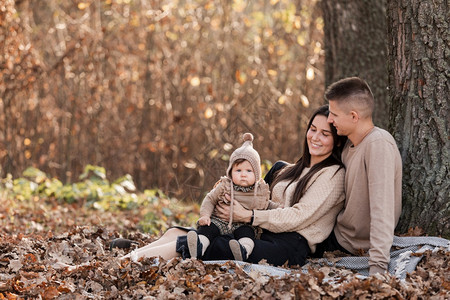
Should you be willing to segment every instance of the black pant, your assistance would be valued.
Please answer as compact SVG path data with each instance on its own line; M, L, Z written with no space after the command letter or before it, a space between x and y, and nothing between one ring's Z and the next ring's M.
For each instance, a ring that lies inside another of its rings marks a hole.
M255 246L251 254L248 258L248 262L253 263L259 263L263 258L270 264L281 266L286 263L290 266L301 266L305 264L307 257L311 252L306 239L296 232L275 233L266 230L265 229L261 235L260 239L254 240ZM214 239L206 251L203 257L204 260L233 260L234 258L229 246L229 241L234 237L230 235L223 235Z
M344 253L351 254L351 253L340 245L334 233L334 231L332 231L330 235L322 242L318 244L317 244L315 253L311 257L319 258L323 257L324 252L330 252L338 250Z
M212 222L209 226L205 225L206 226L198 226L197 233L205 236L211 241L215 239L216 237L220 236L220 231L218 227L213 223ZM238 240L239 239L245 237L247 237L251 239L255 239L255 231L251 226L243 225L234 230L233 234L234 238Z

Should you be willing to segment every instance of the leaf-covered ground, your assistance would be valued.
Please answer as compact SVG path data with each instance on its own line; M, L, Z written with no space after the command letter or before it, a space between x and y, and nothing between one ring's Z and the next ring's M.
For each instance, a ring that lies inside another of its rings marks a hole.
M135 240L142 246L158 237L143 233L138 225L141 217L138 211L131 210L111 212L102 212L77 205L60 204L35 198L31 203L0 199L0 299L199 299L221 299L225 298L246 299L288 299L297 298L314 299L318 298L329 299L450 299L450 253L443 251L435 253L427 252L416 271L403 282L389 276L382 276L360 279L349 270L317 266L304 275L299 270L284 278L272 277L258 273L247 274L238 266L232 263L224 265L210 265L198 260L180 260L158 261L149 258L132 264L129 260L119 261L119 257L128 251L117 249L109 250L108 243L113 238L121 236ZM163 218L162 207L155 207L155 213ZM337 280L332 282L325 279L333 275ZM68 268L63 265L81 265L77 268Z

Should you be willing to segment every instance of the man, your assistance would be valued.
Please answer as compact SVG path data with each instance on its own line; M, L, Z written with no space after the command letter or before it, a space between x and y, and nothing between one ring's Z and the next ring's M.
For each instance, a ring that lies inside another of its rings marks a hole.
M362 251L368 251L369 257L369 274L382 273L387 271L394 233L401 211L401 192L402 166L400 154L395 141L391 134L373 125L372 116L374 101L372 93L367 83L360 78L353 77L343 79L330 85L326 91L325 97L329 102L330 113L328 119L336 128L339 135L347 136L348 140L343 150L342 159L346 167L345 185L346 197L344 209L339 213L334 231L320 246L319 252L339 250L356 254Z

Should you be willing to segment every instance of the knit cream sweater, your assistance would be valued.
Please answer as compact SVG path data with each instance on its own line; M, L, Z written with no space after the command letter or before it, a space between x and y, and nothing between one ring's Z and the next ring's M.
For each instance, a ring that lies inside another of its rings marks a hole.
M316 173L308 183L306 192L298 203L291 205L294 192L298 181L293 183L284 191L289 181L283 181L275 185L272 192L272 200L275 202L283 203L285 207L271 210L255 210L253 225L262 227L274 233L285 232L297 232L307 239L310 249L314 253L317 245L328 237L335 225L336 217L343 207L345 198L344 185L345 170L342 168L338 170L339 166L335 165L324 168ZM309 171L309 167L302 172L301 177Z

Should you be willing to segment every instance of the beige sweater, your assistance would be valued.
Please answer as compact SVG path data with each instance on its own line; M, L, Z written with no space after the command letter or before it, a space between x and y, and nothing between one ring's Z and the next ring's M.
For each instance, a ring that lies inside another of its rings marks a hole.
M207 194L202 202L200 209L200 216L211 216L213 213L216 205L220 202L228 203L224 195L227 194L233 199L237 201L247 209L270 209L278 207L278 205L269 200L270 196L269 186L262 179L255 183L255 187L254 190L248 192L236 191L232 191L232 181L230 177L223 176L215 185L213 189ZM232 221L232 213L230 215L230 226ZM231 205L231 211L232 211L233 205Z
M376 127L363 139L363 141L355 147L348 141L343 151L342 158L346 168L345 184L346 194L345 209L337 216L337 223L334 231L339 244L349 251L355 254L360 250L369 251L369 258L370 274L386 271L390 257L390 250L393 240L394 230L399 219L401 208L401 196L402 164L400 154L394 139L388 132Z
M275 185L272 192L272 200L275 202L283 202L286 207L266 211L256 210L254 214L254 218L253 225L262 227L274 233L285 232L297 232L307 239L311 251L315 253L316 245L326 239L332 231L335 224L336 216L343 207L344 201L344 181L345 171L342 167L338 172L338 165L323 168L323 169L316 173L308 183L306 191L299 202L291 206L292 198L295 190L296 182L292 183L287 189L284 195L283 192L289 181L283 181ZM301 176L304 176L310 168L303 171Z

